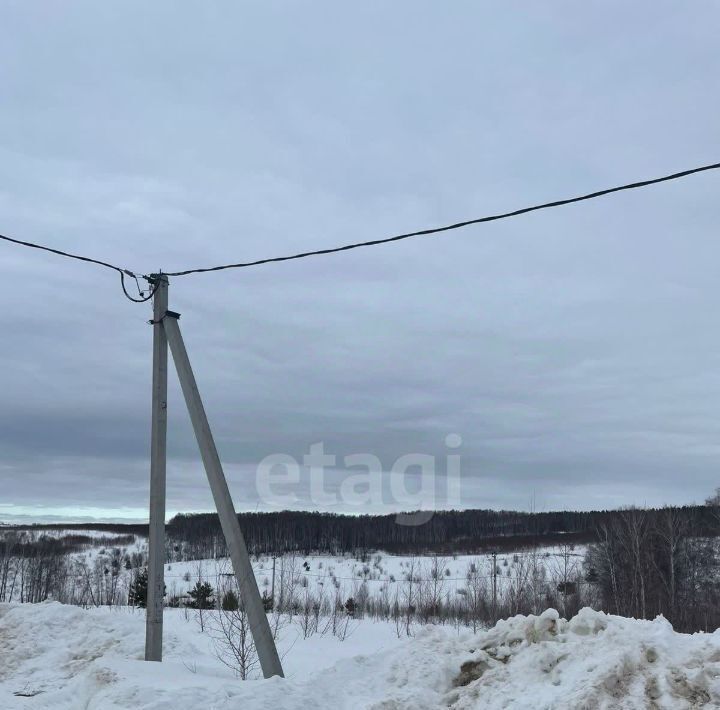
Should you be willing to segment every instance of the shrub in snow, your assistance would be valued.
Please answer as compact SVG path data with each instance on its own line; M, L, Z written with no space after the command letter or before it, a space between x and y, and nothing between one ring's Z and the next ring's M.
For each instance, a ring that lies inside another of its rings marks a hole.
M273 611L274 607L274 601L271 595L264 591L263 590L262 598L263 606L266 613Z
M239 605L239 599L237 594L231 589L223 594L221 602L221 609L225 611L234 611L238 609Z
M198 580L193 588L189 591L189 595L192 601L187 605L192 608L202 610L212 609L214 606L214 591L212 586L207 582L202 582Z

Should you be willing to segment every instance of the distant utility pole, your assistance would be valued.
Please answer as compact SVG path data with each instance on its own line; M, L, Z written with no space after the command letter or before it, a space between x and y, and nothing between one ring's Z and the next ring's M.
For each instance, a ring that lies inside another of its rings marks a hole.
M272 604L274 609L275 602L274 604L275 596L275 582L276 560L276 555L277 554L273 553L272 563L273 561L272 570L272 575L271 594Z
M157 288L153 304L153 360L151 428L151 469L149 525L149 545L145 661L162 661L165 537L166 463L168 343L161 322L168 306L168 279L158 273L152 277Z
M167 345L169 345L211 490L239 588L242 601L247 612L250 627L264 677L283 676L283 671L234 506L180 330L178 322L180 315L167 309L167 295L155 301L153 322L156 332L162 331L164 338L158 347L165 344L165 373L167 368ZM165 443L164 428L161 451L163 455L162 476L162 512L161 523L156 525L161 531L150 538L150 559L154 561L160 556L160 585L154 592L160 596L160 637L150 639L151 609L148 598L148 620L146 640L146 647L153 648L159 643L156 656L146 660L160 660L162 647L162 593L164 589L162 578L162 564L164 560L164 544L158 549L158 538L163 539L165 484ZM153 500L151 496L151 532L159 514L160 504L153 508ZM156 298L164 287L167 294L167 278L158 274L160 280ZM154 438L152 452L158 450ZM166 426L166 410L163 418ZM155 413L155 398L152 406ZM156 471L151 465L151 474ZM166 383L164 393L166 398Z
M497 552L493 550L492 554L493 576L492 599L492 620L494 624L497 620Z

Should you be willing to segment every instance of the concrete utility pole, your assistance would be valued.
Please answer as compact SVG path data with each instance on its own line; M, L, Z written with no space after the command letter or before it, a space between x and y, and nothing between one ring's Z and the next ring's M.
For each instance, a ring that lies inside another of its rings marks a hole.
M167 378L168 348L166 335L161 323L168 306L168 279L161 274L154 274L151 287L157 286L153 303L153 359L151 433L151 462L149 528L149 548L146 625L145 661L162 661L162 656L165 540L166 460L167 407Z
M249 623L264 677L283 676L283 671L249 557L218 454L178 324L179 314L168 311L164 314L163 326L171 351L213 496L243 602L247 611Z

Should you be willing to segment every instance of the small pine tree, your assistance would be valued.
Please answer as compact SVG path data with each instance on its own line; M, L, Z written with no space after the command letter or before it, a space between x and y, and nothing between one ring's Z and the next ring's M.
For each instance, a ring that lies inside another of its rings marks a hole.
M207 582L197 581L194 587L189 592L189 594L192 599L188 606L192 608L203 610L208 609L212 609L214 606L214 591L211 585Z
M142 570L136 573L130 585L128 593L128 601L129 605L145 608L147 604L148 575L147 570Z
M148 573L145 568L136 572L128 590L128 605L143 608L147 607L148 583ZM167 594L167 589L164 585L163 595Z
M222 596L221 606L223 611L237 611L239 608L239 601L238 596L233 590L229 590Z

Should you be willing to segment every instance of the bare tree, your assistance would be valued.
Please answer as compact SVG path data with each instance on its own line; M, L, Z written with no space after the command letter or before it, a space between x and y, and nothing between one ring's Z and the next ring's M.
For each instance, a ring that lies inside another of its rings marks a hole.
M667 608L670 618L674 619L677 611L677 574L683 542L686 536L686 521L677 509L665 508L662 513L655 532L664 550L664 564L654 556L651 557L652 562L664 588L667 598Z
M413 617L416 611L417 598L417 586L418 582L416 578L417 572L419 568L418 562L414 556L409 560L406 578L407 583L405 593L405 604L406 608L405 619L405 632L407 636L411 636L411 625Z
M232 670L243 680L253 676L260 665L250 627L248 615L241 598L235 577L219 575L217 588L222 591L222 599L218 608L210 613L208 627L218 659Z
M564 543L560 547L558 556L552 558L551 571L556 590L560 593L562 601L562 612L564 617L568 618L568 597L577 593L577 584L580 565L574 544Z
M447 559L435 555L423 570L423 574L424 578L418 590L418 607L424 621L438 621L440 614L443 594L445 586L445 572L447 568Z
M488 581L487 576L482 574L480 565L477 560L469 563L466 572L466 578L465 601L467 606L470 623L472 624L473 632L477 632L478 626L482 617L487 614Z

